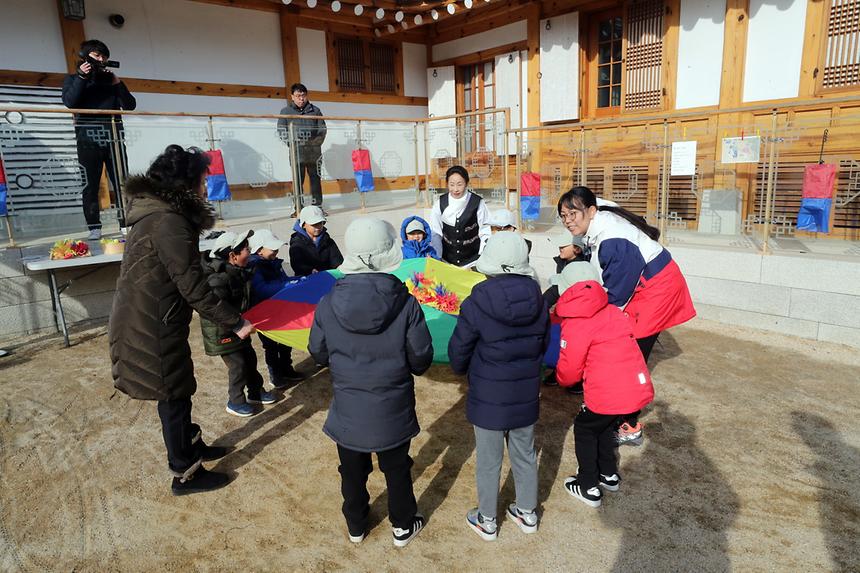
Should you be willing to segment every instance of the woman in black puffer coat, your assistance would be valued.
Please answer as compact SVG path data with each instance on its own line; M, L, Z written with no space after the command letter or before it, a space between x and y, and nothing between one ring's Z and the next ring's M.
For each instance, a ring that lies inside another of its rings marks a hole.
M170 469L174 476L172 490L175 495L207 491L227 484L227 475L209 472L201 467L201 462L224 456L226 449L207 446L202 441L199 426L191 422L191 397L197 389L188 337L192 310L220 325L233 329L241 337L247 337L254 330L236 309L218 299L211 291L200 261L199 238L202 231L212 226L214 219L211 206L205 199L204 181L209 161L204 153L194 148L187 150L172 144L153 163L145 175L129 178L126 187L129 231L109 324L110 353L115 388L136 399L157 401Z

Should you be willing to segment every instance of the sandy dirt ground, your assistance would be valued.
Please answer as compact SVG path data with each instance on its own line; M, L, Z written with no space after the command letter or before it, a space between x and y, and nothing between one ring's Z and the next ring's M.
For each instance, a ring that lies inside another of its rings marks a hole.
M538 429L541 529L532 536L503 521L497 543L484 542L465 526L465 512L475 505L473 432L464 415L465 382L439 364L415 382L421 433L411 445L418 507L430 518L426 529L404 550L392 546L382 475L375 471L370 480L373 528L362 545L349 544L341 514L336 447L321 431L332 390L325 370L283 394L283 399L249 420L226 415L226 376L221 360L204 357L197 323L191 325L199 388L194 400L194 415L208 441L236 448L230 455L208 467L233 474L234 482L218 492L175 498L170 495L165 453L154 403L132 401L112 389L104 326L74 333L75 346L64 350L57 338L30 341L0 363L0 571L265 571L433 571L860 571L860 359L856 350L698 321L663 335L651 359L657 398L644 416L646 444L621 448L622 491L606 495L602 508L592 509L568 496L561 481L576 470L571 422L581 400L556 388L544 388ZM514 500L513 484L506 465L503 469L499 509ZM301 368L310 369L310 361L301 353Z

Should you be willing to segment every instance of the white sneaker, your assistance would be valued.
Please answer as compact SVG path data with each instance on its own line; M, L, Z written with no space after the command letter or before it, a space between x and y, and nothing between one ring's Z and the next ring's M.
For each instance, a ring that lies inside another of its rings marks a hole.
M352 535L351 533L347 535L349 536L349 541L356 544L360 543L365 539L366 535L366 533L362 533L359 535Z
M480 537L486 541L496 541L498 532L498 526L495 518L488 518L481 514L477 507L467 512L467 523L471 529L477 533Z
M538 517L536 511L526 512L520 509L514 504L510 504L507 510L506 514L509 519L518 525L519 528L525 533L529 534L537 532L538 526Z
M88 236L88 240L91 241L97 241L101 239L102 235L102 233L101 228L95 228L91 229Z
M620 477L617 473L608 476L606 475L600 474L598 480L599 486L606 490L606 491L615 492L619 491L620 487Z
M128 227L120 227L120 232L123 237L126 237L128 234Z

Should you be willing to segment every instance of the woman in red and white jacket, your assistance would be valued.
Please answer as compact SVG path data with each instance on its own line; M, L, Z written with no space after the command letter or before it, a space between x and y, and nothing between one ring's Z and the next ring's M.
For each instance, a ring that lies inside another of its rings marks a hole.
M553 313L561 320L561 348L555 376L561 386L570 386L582 381L584 398L582 409L574 421L575 450L579 468L577 475L568 477L564 483L566 490L574 497L593 507L599 506L602 498L601 487L609 491L618 491L620 481L615 454L615 432L620 418L630 412L639 410L653 400L654 392L649 372L635 341L631 321L615 306L609 303L607 293L599 283L600 277L595 267L586 262L573 262L566 267L557 280L561 295Z
M622 309L633 322L633 333L646 362L661 331L691 320L696 314L685 279L670 253L657 242L659 231L647 224L643 218L616 205L598 204L597 199L589 188L578 185L560 197L557 208L565 227L574 235L583 236L591 254L591 262L599 272L610 303ZM642 436L638 421L638 411L626 418L627 429L623 424L619 432L619 442L638 440Z

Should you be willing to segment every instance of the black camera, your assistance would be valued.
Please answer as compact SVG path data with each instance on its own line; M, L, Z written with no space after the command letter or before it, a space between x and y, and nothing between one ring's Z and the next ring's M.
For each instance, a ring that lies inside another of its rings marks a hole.
M100 61L91 57L88 53L82 56L83 61L92 65L93 68L97 71L103 72L108 68L119 68L121 64L117 61L112 60Z

